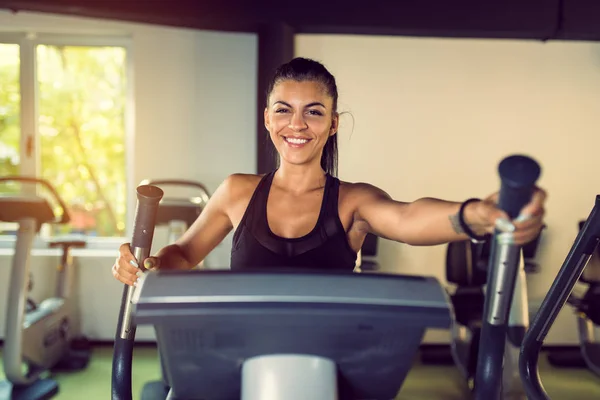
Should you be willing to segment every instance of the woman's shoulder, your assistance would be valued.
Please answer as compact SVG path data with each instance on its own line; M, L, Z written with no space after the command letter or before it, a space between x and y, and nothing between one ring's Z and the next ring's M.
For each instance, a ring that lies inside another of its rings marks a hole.
M359 197L366 196L380 195L386 192L372 184L364 182L352 182L344 181L340 180L340 194L347 195L354 197L359 196Z
M234 202L243 201L250 198L256 189L259 183L264 176L264 174L233 173L225 178L218 190L228 202Z
M248 203L253 194L264 175L239 173L233 173L225 178L212 196L211 201L219 207L225 209L236 209L239 205Z
M364 182L349 182L340 180L339 199L340 203L357 206L368 202L375 201L386 200L390 198L389 194L380 188L372 184Z
M238 173L234 173L225 178L225 182L231 185L238 185L257 184L266 174L260 174Z

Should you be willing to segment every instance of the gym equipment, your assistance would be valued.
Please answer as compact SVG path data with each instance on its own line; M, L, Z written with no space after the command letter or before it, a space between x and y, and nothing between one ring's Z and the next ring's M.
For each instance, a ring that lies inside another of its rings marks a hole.
M523 279L524 272L521 255L521 247L512 243L512 235L510 231L503 232L497 225L491 245L483 315L475 377L474 392L476 400L498 400L504 397L520 396L521 386L514 383L514 377L509 375L512 371L502 366L509 365L512 356L513 346L507 344L507 334L511 343L523 338L525 325L517 325L509 321L516 315L525 322L529 312L519 310L521 304L528 304L517 300L522 295L526 295ZM541 174L541 169L537 162L527 156L516 155L504 159L499 166L501 185L498 201L498 207L506 212L511 219L518 217L520 211L531 199L535 183Z
M163 190L165 186L171 186L193 188L200 193L198 196L183 198L185 197L163 197L160 202L156 218L156 226L167 225L169 229L168 243L173 243L190 227L200 214L210 199L210 193L204 184L199 182L187 180L152 180L148 179L141 182L140 185L144 186L148 185L157 186Z
M431 278L376 274L330 273L286 271L271 272L258 270L240 272L218 271L201 271L149 274L143 281L139 295L134 299L136 323L154 325L172 387L170 397L176 399L307 399L359 398L364 399L394 399L411 366L427 328L448 328L451 319L446 298L438 282ZM280 395L269 398L271 390Z
M473 389L476 370L485 299L484 288L487 282L487 270L491 247L491 242L489 239L482 243L475 243L468 240L448 243L446 254L446 280L455 286L453 291L449 290L455 316L452 327L450 349L451 358L465 379L468 389ZM518 356L522 339L529 325L529 316L526 286L526 272L532 273L538 269L534 260L541 235L524 245L511 307L506 343L503 386L505 393L512 395L517 392L523 393L518 373ZM427 363L432 357L423 350L423 358ZM436 351L438 360L440 351Z
M486 254L489 258L489 248L484 255L484 250L489 247L489 242L481 243L474 243L470 241L459 241L448 244L446 254L446 278L449 283L455 285L455 291L449 294L455 315L451 330L451 338L450 347L452 360L464 377L469 389L473 388L483 313L484 296L484 286L486 282ZM478 266L481 262L484 266Z
M375 235L368 232L359 253L358 258L357 268L354 270L357 272L372 272L380 270L380 266L376 259L377 255L378 243L379 238Z
M132 299L135 292L136 286L124 285L115 337L112 365L111 390L113 400L132 399L132 385L131 368L136 328L132 313L133 312ZM164 194L160 188L150 185L141 185L136 189L137 203L134 221L134 229L130 249L136 260L145 260L150 254L151 247L159 204ZM140 269L144 271L143 263L139 263Z
M137 287L124 286L113 355L112 400L131 399L131 372L133 344L137 322L155 325L159 348L171 386L167 399L203 398L207 399L306 399L322 400L356 398L392 399L400 388L426 329L449 327L451 319L448 299L436 279L393 275L258 270L241 272L205 271L156 271L144 274ZM501 392L503 362L509 309L517 274L520 248L510 243L511 235L497 231L492 248L490 282L486 301L475 387L476 394ZM529 200L540 171L536 162L525 156L512 156L500 163L501 188L499 204L513 218ZM138 260L147 257L152 240L153 225L162 191L154 186L138 187L138 202L132 252Z
M588 285L584 295L576 296L573 292L567 299L567 303L571 305L576 313L578 334L580 344L578 350L567 350L549 349L548 354L548 360L553 366L568 367L586 367L600 377L600 247L592 254L578 281ZM580 221L578 230L582 231L586 221Z
M543 342L560 311L568 299L573 289L597 248L600 240L600 195L596 195L594 206L578 234L549 291L545 297L524 339L521 349L519 362L521 377L529 399L531 400L550 399L542 386L538 370L538 360Z
M150 185L159 187L164 191L165 187L188 188L192 188L199 196L185 197L162 197L158 207L155 223L155 226L159 226L164 225L168 226L168 243L175 243L195 221L203 210L210 199L210 193L204 184L199 182L187 180L167 179L158 179L156 180L146 179L139 184L142 186ZM169 388L168 378L164 372L164 367L161 355L159 353L159 359L161 366L161 372L162 380L147 384L144 388L153 392L168 392ZM197 265L206 267L206 263L204 259Z
M395 397L410 367L426 328L449 328L451 316L446 296L438 281L432 278L393 275L290 271L223 271L194 270L145 273L137 288L125 285L116 337L113 361L112 396L114 400L131 399L131 371L133 343L137 323L154 325L167 376L171 385L169 399L201 398L212 399L240 398L247 400L275 398L316 400L351 397L389 399ZM138 260L149 254L155 218L162 191L155 186L142 186L137 189L138 199L132 251ZM268 397L271 390L280 397Z
M72 313L71 294L74 267L70 253L70 248L84 246L85 242L56 240L50 243L50 247L59 247L63 249L56 285L55 296L44 300L39 305L27 298L30 255L32 243L42 224L49 223L66 224L69 220L69 214L63 201L52 186L46 180L29 177L16 176L0 178L0 182L17 182L44 185L62 210L62 216L57 216L47 199L34 195L0 195L0 221L19 223L10 278L6 319L6 331L2 358L7 381L0 382L0 399L26 399L30 400L47 399L58 393L58 384L50 379L42 378L42 374L52 369L64 371L73 371L85 368L89 360L89 352L84 348L77 352L72 347L71 318ZM27 366L27 372L22 371L24 362Z

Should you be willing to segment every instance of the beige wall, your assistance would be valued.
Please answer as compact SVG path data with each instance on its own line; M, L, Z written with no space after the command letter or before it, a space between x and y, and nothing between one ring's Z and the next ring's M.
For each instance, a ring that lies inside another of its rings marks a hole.
M526 152L542 164L543 175L539 183L549 192L547 204L547 228L539 254L542 272L529 278L529 293L533 303L541 301L571 246L577 232L577 221L587 216L600 189L600 181L597 173L600 169L600 45L596 43L548 43L519 41L306 35L297 35L295 55L315 58L326 64L338 81L341 111L349 111L355 119L345 116L340 133L340 179L352 181L366 181L381 187L397 200L411 201L426 196L455 200L485 196L498 189L497 164L505 155ZM443 280L445 247L414 247L383 241L380 258L385 270L401 273L434 275ZM562 311L559 321L548 336L548 342L576 342L571 311Z

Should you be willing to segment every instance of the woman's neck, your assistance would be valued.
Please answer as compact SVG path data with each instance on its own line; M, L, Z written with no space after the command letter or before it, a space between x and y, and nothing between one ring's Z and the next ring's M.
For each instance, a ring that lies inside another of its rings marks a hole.
M326 178L326 174L320 165L313 166L282 164L276 172L272 183L290 193L301 194L323 188L325 186Z

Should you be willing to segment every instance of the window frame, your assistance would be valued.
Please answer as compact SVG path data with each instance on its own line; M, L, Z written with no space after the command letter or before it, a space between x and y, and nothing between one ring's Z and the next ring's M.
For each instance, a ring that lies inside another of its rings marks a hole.
M135 124L134 69L132 37L127 35L64 33L59 34L30 31L0 31L0 44L13 44L19 46L20 113L20 152L19 175L39 176L40 161L41 157L39 149L40 137L38 127L39 113L36 49L38 45L101 47L121 47L126 51L125 66L127 78L125 108L125 168L126 190L125 237L107 237L83 236L87 243L86 248L77 249L77 253L86 254L100 250L116 250L116 246L127 241L132 234L132 223L136 204L134 174ZM12 235L0 235L0 255L12 254L16 238ZM33 245L34 253L46 252L48 240L36 235ZM26 153L28 136L33 136L34 150L31 156ZM55 249L49 249L50 253L56 253Z

